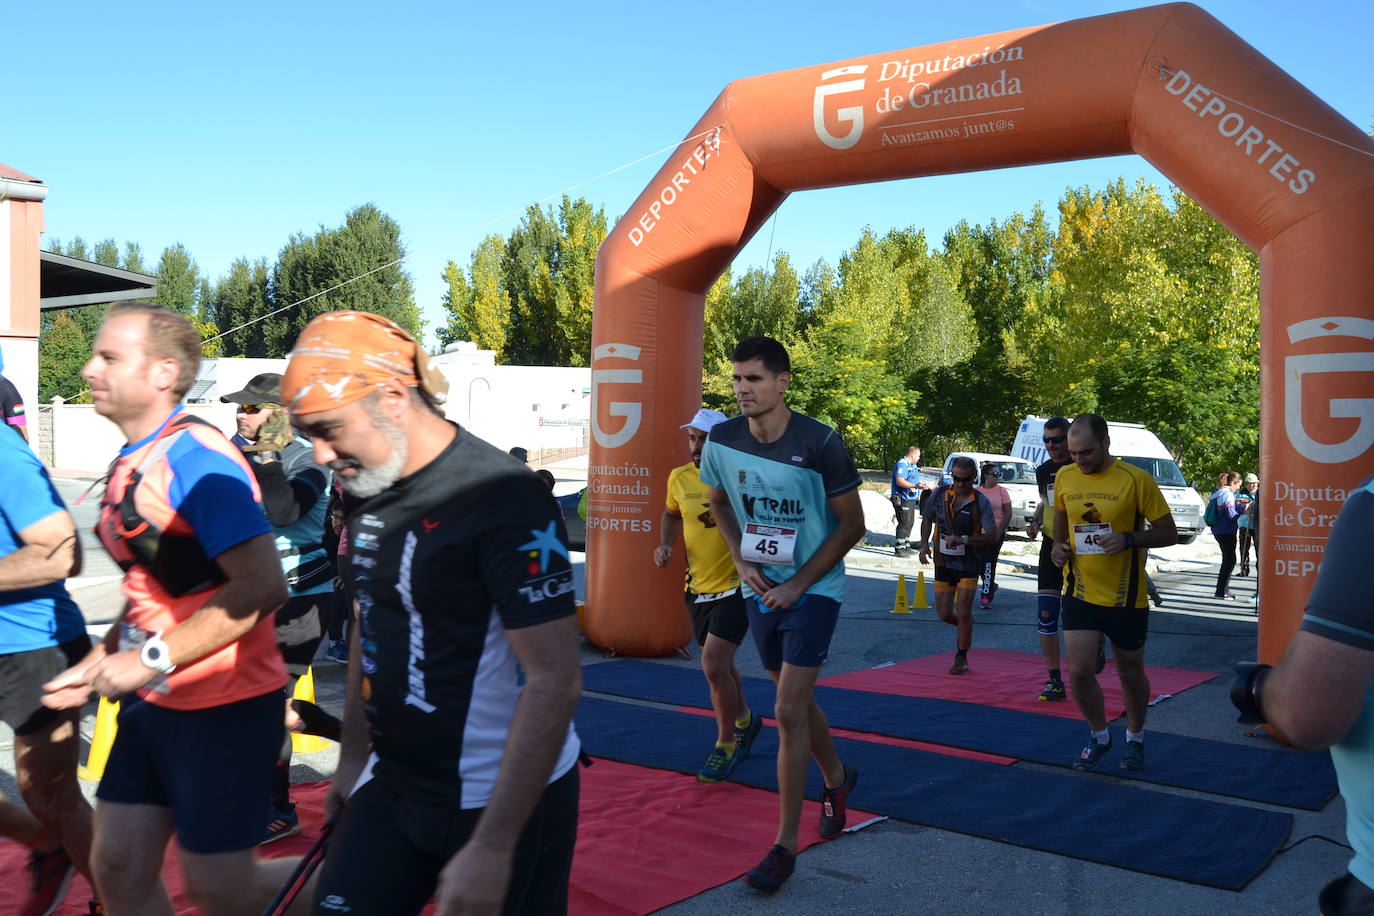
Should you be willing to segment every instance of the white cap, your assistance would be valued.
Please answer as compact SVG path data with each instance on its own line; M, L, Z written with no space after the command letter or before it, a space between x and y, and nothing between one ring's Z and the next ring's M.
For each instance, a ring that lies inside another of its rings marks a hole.
M708 433L712 427L728 419L722 412L703 408L697 411L692 420L680 427L681 429L692 428Z
M1252 472L1246 474L1244 480L1249 483L1253 483L1258 482L1259 478Z

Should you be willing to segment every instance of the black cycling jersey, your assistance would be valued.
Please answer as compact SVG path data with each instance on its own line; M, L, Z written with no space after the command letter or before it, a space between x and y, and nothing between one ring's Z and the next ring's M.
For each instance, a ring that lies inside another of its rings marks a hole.
M348 571L360 614L363 676L362 693L377 762L374 775L404 795L476 809L488 802L523 679L505 632L574 614L574 586L563 521L547 486L519 462L460 428L453 442L433 461L377 496L355 503L348 514ZM571 725L552 782L575 763L579 745Z

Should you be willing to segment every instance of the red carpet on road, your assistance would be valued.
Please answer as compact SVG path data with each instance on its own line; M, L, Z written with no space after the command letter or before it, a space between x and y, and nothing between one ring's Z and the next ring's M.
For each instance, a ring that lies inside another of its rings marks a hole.
M970 672L952 677L948 672L954 657L953 652L898 662L892 665L820 678L819 685L903 696L957 701L1077 719L1081 716L1071 694L1062 702L1041 702L1036 699L1048 675L1040 654L994 649L982 649L975 646L968 654ZM1163 694L1176 694L1219 676L1212 672L1147 665L1152 699ZM1124 705L1114 663L1110 660L1098 679L1104 694L1108 721L1124 715ZM1063 666L1067 686L1067 660Z
M777 794L730 783L707 785L681 774L599 759L582 771L581 811L569 910L575 916L640 916L739 878L762 858L772 844L777 818ZM302 818L302 834L264 848L264 856L302 855L313 843L323 819L322 805L327 782L296 785L292 794ZM0 843L0 913L15 913L27 887L27 851L15 842ZM178 916L199 913L184 892L174 843L163 871ZM58 916L83 916L91 893L84 878L76 876ZM804 803L802 848L823 842L816 831L819 804ZM848 823L852 826L874 818L872 813L851 809Z

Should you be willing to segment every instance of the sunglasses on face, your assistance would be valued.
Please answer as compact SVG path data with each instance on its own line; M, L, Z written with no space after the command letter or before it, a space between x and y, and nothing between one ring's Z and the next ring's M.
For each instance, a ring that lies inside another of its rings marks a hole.
M973 475L963 476L955 475L951 474L951 479L956 483L968 483L974 479Z
M1057 444L1065 442L1067 437L1066 435L1059 435L1055 436L1042 436L1042 441L1046 444Z
M238 406L238 412L248 414L255 414L265 410L272 409L276 405L264 404L243 404Z

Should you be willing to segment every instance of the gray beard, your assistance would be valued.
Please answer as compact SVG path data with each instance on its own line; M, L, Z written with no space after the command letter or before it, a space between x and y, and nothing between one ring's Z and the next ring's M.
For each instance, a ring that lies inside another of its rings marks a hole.
M377 495L388 489L400 479L408 456L408 442L404 431L399 427L379 418L374 420L375 427L380 431L390 447L390 456L381 464L372 468L364 468L357 465L357 474L352 477L340 477L343 488L352 496L366 499Z

